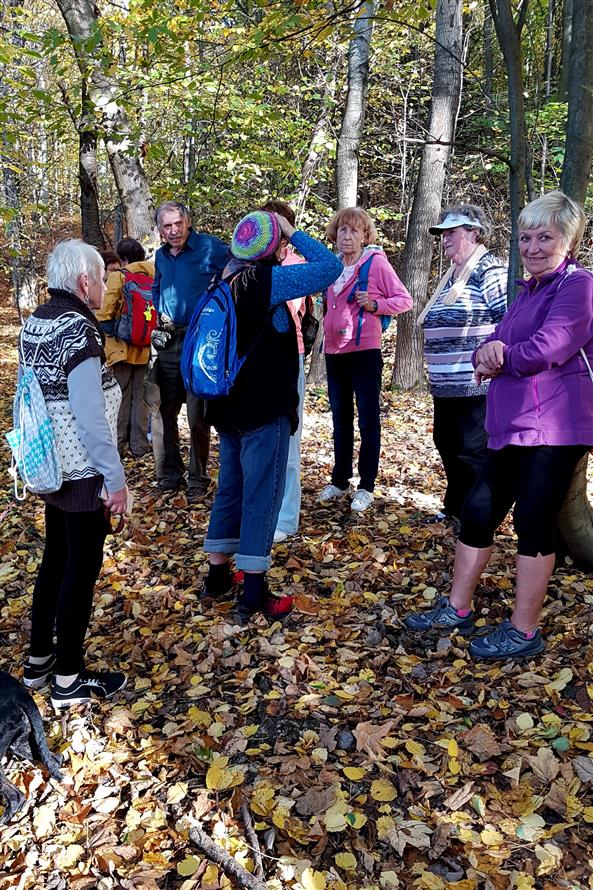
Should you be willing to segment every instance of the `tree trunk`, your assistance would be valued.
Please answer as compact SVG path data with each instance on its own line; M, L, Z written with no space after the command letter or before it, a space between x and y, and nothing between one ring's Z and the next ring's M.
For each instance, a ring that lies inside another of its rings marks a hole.
M561 179L561 188L574 199L583 203L586 197L593 152L593 5L590 0L573 0L572 36L569 61L568 104L568 117L564 164ZM558 521L558 530L565 547L577 566L586 571L593 570L593 511L587 499L587 473L588 455L578 465Z
M515 23L510 0L489 0L493 19L499 43L506 66L511 150L511 161L509 179L509 186L511 221L511 232L507 286L507 299L510 304L515 297L515 281L520 275L522 266L518 248L518 215L524 205L526 189L526 164L527 156L521 45L521 33L527 8L528 0L522 0L517 22Z
M564 162L561 178L561 188L577 201L584 202L591 171L591 163L593 152L593 0L573 0L573 19L571 48L569 60L568 115Z
M358 155L363 129L368 89L370 41L372 33L374 9L374 0L362 0L358 3L353 37L350 42L348 54L348 88L342 124L338 141L336 170L337 176L338 209L357 205L358 181Z
M492 108L494 104L493 90L494 76L493 49L493 41L492 18L488 4L488 0L486 0L486 7L484 8L483 39L484 77L484 90L486 99L489 107Z
M398 318L395 363L391 384L410 389L423 378L423 363L422 334L415 321L426 302L434 240L427 229L436 222L440 208L451 144L454 139L456 117L459 104L462 75L462 0L439 0L436 13L436 38L432 97L427 140L423 150L410 218L402 266L402 278L414 301L414 308Z
M570 49L572 36L573 0L564 0L563 4L562 25L562 45L558 89L558 97L559 101L563 102L567 101L568 94Z
M297 226L304 212L313 179L321 161L327 151L326 147L329 141L330 135L328 130L331 110L335 96L337 69L338 61L336 57L328 75L324 76L323 97L321 106L311 139L307 156L303 165L295 205L295 211Z
M570 555L576 566L585 571L593 571L593 510L587 498L587 477L588 455L585 455L576 468L571 485L558 519L557 525L562 548Z
M139 156L132 151L129 124L124 110L117 100L118 85L112 76L107 74L102 61L105 51L100 38L91 52L87 48L100 31L96 7L91 0L56 0L67 27L82 77L89 81L89 100L101 124L108 157L122 205L128 234L140 240L150 239L159 243L153 216L154 207L148 183Z
M105 249L106 244L101 224L98 194L97 151L97 133L93 123L92 109L90 108L86 83L83 78L82 89L82 112L78 127L79 133L79 164L80 198L82 233L83 240L101 250Z
M35 269L30 249L27 263L23 254L21 238L22 218L20 186L21 167L22 163L20 159L22 150L18 140L13 144L4 131L1 138L2 152L2 170L4 201L5 207L11 211L5 228L6 240L9 247L8 261L12 288L12 303L17 309L21 321L24 321L24 312L33 311L37 307L36 276ZM19 34L13 19L14 11L18 6L17 0L10 0L9 4L0 10L0 19L4 23L5 16L9 19L10 41L21 49L25 43ZM4 102L10 95L10 87L1 70L0 75L0 96ZM19 158L18 165L11 160Z

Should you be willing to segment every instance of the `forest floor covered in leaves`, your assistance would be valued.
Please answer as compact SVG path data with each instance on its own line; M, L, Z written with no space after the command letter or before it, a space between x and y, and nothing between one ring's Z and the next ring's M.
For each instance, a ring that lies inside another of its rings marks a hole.
M24 810L0 831L0 888L187 890L236 886L193 845L188 833L196 824L251 871L260 859L269 889L322 890L412 888L470 890L481 888L593 888L593 580L565 563L554 577L545 615L546 655L532 662L491 665L471 662L464 638L419 640L403 632L402 617L411 606L425 606L448 587L455 541L449 528L421 523L440 506L443 485L430 434L430 405L427 395L385 393L383 405L383 455L377 500L372 511L354 516L345 505L321 509L314 496L327 480L331 461L331 425L325 393L308 391L303 446L303 508L299 535L275 549L271 583L276 590L295 593L296 610L284 626L259 620L240 630L225 619L229 604L201 604L198 597L206 566L201 548L209 504L188 508L184 496L157 497L151 459L126 464L137 505L123 535L108 538L88 642L88 665L126 670L129 686L113 703L97 703L55 716L46 689L35 692L51 747L64 755L65 784L50 780L39 768L11 761L6 773L28 797ZM21 506L11 500L5 448L0 503L0 667L20 677L27 644L32 586L42 552L43 508L34 497ZM477 606L483 625L501 619L513 598L514 537L506 525L498 536L495 558L478 591ZM14 314L1 314L1 375L2 427L7 429L16 363Z

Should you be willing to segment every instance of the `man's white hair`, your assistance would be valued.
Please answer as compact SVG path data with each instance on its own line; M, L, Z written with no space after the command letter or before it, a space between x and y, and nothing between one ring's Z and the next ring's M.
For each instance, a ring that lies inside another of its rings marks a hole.
M79 294L79 277L86 273L95 283L103 277L105 270L104 262L97 249L79 239L68 239L58 243L47 259L47 282L48 288L62 289L74 294Z

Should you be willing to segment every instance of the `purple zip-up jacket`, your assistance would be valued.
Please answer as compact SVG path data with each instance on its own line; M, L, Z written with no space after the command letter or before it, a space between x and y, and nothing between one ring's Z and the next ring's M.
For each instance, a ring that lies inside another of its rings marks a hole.
M497 450L509 445L529 446L550 445L593 445L593 382L580 351L582 347L593 367L593 275L572 259L568 259L538 283L534 278L518 282L522 290L492 334L482 342L501 340L505 345L502 373L491 381L487 397L486 428L489 448ZM476 349L471 360L476 365Z

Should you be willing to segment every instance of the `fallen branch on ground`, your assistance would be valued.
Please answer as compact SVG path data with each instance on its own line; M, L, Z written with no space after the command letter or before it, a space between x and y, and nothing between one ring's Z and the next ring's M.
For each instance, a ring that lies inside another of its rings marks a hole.
M247 838L254 854L256 874L259 879L264 879L265 875L261 850L258 837L253 827L253 823L247 802L244 800L241 805L240 810L241 816L244 826Z
M247 890L266 890L264 883L241 866L232 856L216 843L198 826L190 828L190 839L212 862L220 867L227 877L234 879L243 888Z

